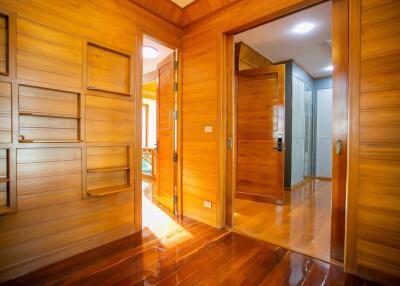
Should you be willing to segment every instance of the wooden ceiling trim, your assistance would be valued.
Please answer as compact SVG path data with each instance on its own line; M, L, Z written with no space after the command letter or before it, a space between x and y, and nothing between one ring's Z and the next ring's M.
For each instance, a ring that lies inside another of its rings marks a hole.
M131 2L151 13L176 26L182 28L200 20L234 4L243 0L196 0L182 8L171 0L160 0L156 1L152 0L128 0Z
M175 3L170 0L159 0L155 1L151 0L128 0L131 2L139 6L149 12L155 15L176 26L181 27L182 25L183 12L184 12L182 8Z
M231 5L243 0L196 0L183 8L182 27L185 27L195 22L219 11L230 6Z
M146 83L157 80L158 73L156 69L155 71L149 72L143 75L143 83Z

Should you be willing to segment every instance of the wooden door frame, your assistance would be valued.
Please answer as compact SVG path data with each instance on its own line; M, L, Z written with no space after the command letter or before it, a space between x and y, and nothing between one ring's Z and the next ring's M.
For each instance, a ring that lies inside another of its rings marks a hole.
M134 172L135 176L134 187L135 185L134 198L134 223L137 230L141 230L143 226L142 223L142 172L141 168L142 148L142 115L143 93L143 59L142 54L143 40L145 36L149 37L152 40L175 51L178 62L179 63L177 73L178 91L176 101L176 109L179 115L181 114L182 82L182 59L181 46L179 46L161 39L149 31L143 29L137 31L136 48L135 80L136 86L134 87L135 95L135 124L134 128L135 140L135 148L134 152L135 164L135 168ZM178 160L174 165L174 174L176 178L176 183L178 199L177 208L178 216L182 216L182 181L182 146L181 141L182 127L181 116L178 116L177 121L177 130L176 137Z
M305 0L302 6L292 7L277 15L267 13L261 18L237 27L230 27L230 31L221 31L222 36L221 49L221 124L220 147L222 151L221 158L223 168L220 176L222 191L221 197L222 205L221 210L217 215L222 217L216 221L221 222L220 226L231 228L234 224L233 218L234 208L234 194L236 178L236 159L234 155L237 151L236 140L236 121L237 117L236 110L235 82L234 35L238 33L267 23L322 3L327 0L316 1ZM333 95L340 96L340 106L347 109L348 103L348 82L349 78L348 69L348 45L349 25L348 21L349 9L348 0L332 0L332 7L333 47L332 45L334 71L332 76L333 84ZM341 117L342 129L334 130L332 147L335 152L336 136L343 141L342 159L338 160L333 151L333 169L333 174L339 174L342 188L332 187L332 199L331 258L336 260L343 261L345 224L346 190L343 186L347 180L346 172L347 156L347 140L348 132L347 128L348 118L343 121ZM234 144L232 150L227 149L227 141L230 136ZM341 112L334 112L334 116L339 114Z

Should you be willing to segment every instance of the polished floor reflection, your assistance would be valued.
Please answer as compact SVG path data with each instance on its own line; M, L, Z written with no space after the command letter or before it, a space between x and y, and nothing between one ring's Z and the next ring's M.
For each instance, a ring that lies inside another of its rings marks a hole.
M331 206L331 181L310 180L309 182L290 191L285 191L285 201L284 205L279 205L262 203L245 200L235 200L234 229L241 233L314 257L326 261L330 261Z
M219 230L187 218L173 221L182 228L172 227L170 232L166 233L164 237L157 237L148 227L138 233L54 264L5 284L8 285L164 285L266 285L270 286L281 285L334 285L338 286L347 285L373 285L349 274L345 274L341 267L323 262L285 249L226 230Z

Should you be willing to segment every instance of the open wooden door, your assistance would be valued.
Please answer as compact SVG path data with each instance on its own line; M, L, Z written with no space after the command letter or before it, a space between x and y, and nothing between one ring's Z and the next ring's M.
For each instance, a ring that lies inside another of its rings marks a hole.
M236 198L272 203L282 204L284 196L284 135L285 105L284 101L285 95L285 65L281 64L267 67L242 71L237 72L237 130L236 134L237 144Z
M173 160L174 152L174 121L173 114L175 101L174 100L174 53L168 56L157 66L158 76L157 101L157 171L156 175L157 187L157 201L172 212L174 211L174 164Z

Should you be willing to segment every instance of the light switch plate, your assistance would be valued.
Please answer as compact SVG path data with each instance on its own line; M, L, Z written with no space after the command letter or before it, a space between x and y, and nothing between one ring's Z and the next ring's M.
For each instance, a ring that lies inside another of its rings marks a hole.
M206 133L210 133L213 132L213 127L211 126L205 126L204 129L205 134Z
M206 208L212 208L212 202L208 201L203 201L203 206Z

